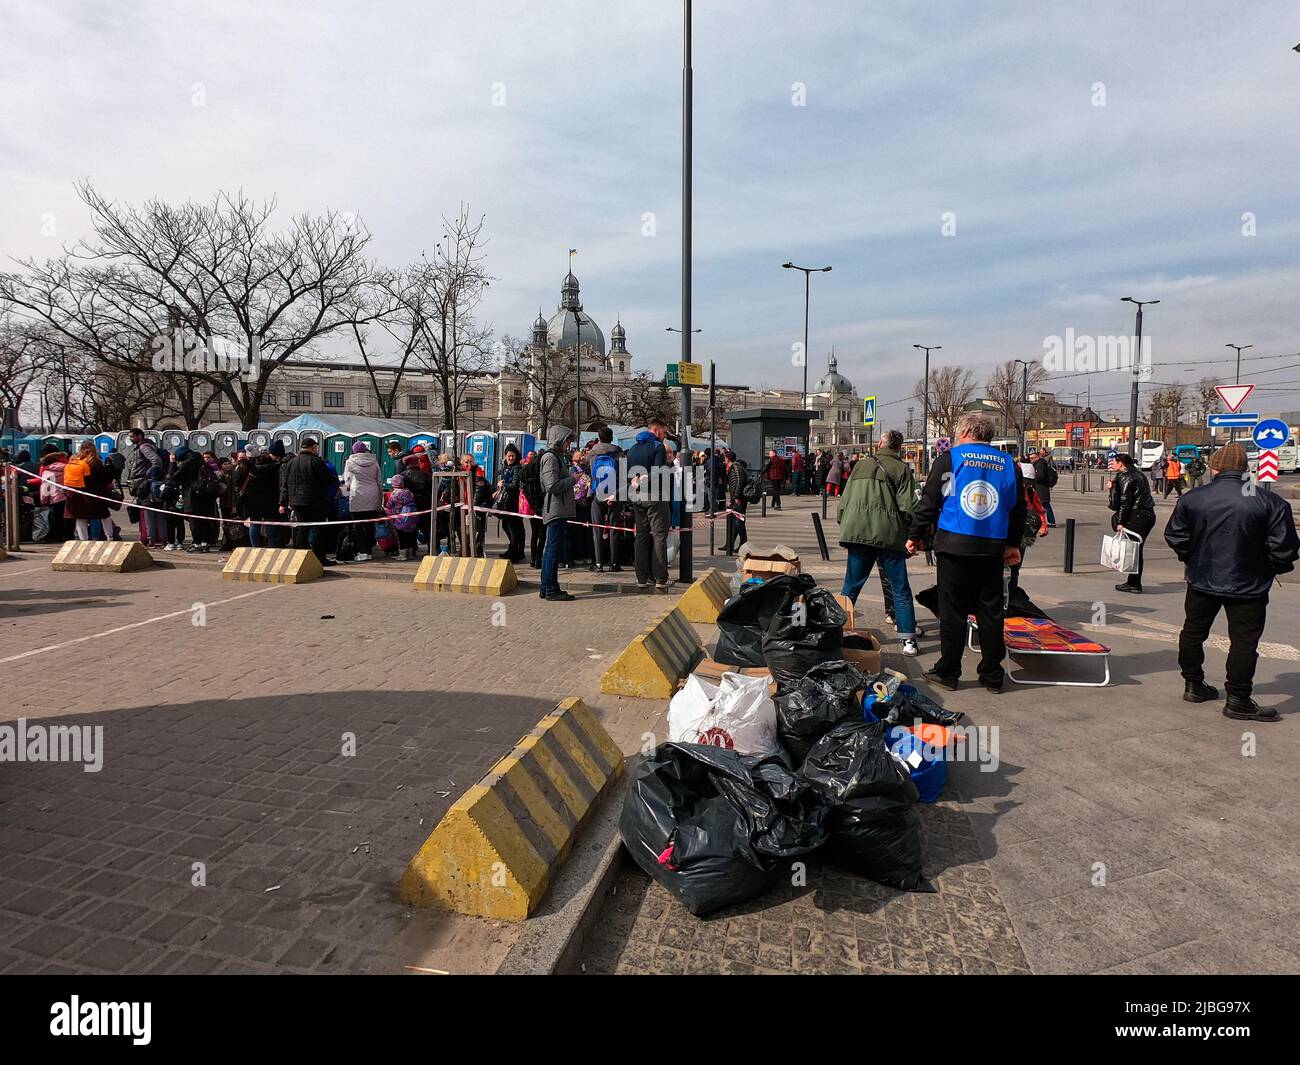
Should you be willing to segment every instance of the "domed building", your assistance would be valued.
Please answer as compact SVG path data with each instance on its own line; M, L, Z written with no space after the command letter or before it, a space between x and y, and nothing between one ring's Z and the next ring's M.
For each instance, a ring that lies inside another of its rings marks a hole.
M868 438L867 429L863 427L861 401L853 384L838 372L838 362L833 349L828 360L827 371L808 393L806 409L816 411L817 417L810 425L810 447L857 448L865 446Z
M580 298L578 278L570 271L563 280L561 288L561 300L556 312L546 324L548 346L554 351L576 348L580 342L584 348L589 347L603 359L606 352L606 344L604 334L597 323L584 312Z

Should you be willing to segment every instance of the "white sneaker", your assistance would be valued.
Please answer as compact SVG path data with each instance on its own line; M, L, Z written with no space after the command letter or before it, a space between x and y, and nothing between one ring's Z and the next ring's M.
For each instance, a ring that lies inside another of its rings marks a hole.
M168 543L164 545L163 550L168 552L177 550L177 546L173 543Z
M357 553L354 560L360 562L367 561L371 561L371 555L367 553Z
M916 640L911 638L905 638L902 642L902 655L910 657L916 657L919 653L919 649Z

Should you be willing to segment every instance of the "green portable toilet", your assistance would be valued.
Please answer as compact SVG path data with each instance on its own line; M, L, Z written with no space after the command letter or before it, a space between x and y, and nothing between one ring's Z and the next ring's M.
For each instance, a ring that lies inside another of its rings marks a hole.
M397 434L387 434L380 440L377 455L380 462L382 483L386 488L389 484L389 479L395 474L399 472L398 465L388 453L388 447L390 443L396 442L404 453L408 447L408 438Z
M72 450L72 443L71 438L67 437L52 435L44 436L40 441L40 447L43 448L51 445L66 454L71 454ZM39 457L34 454L34 458Z
M324 449L322 457L333 465L341 479L343 472L344 464L349 456L353 438L347 434L331 434L325 438Z

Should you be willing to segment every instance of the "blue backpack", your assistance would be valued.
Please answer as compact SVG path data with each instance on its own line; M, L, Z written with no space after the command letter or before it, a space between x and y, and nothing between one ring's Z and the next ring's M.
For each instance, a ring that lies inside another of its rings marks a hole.
M617 472L617 462L613 454L603 453L594 458L591 465L592 494L601 502L605 502L616 497L618 493Z

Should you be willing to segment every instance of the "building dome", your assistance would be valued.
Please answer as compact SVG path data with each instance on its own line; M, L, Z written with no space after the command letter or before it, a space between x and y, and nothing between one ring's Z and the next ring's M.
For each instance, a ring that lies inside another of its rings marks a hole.
M607 352L604 333L593 319L583 312L579 294L579 284L577 278L570 271L562 282L560 307L546 324L547 342L553 350L572 349L580 342L589 347L603 358Z
M848 394L854 391L853 385L837 371L838 363L833 351L829 359L827 372L818 382L812 391L818 393L829 393L834 392Z

